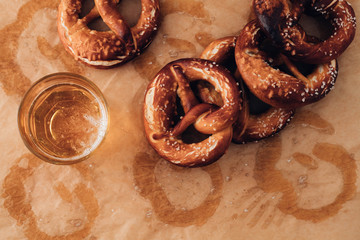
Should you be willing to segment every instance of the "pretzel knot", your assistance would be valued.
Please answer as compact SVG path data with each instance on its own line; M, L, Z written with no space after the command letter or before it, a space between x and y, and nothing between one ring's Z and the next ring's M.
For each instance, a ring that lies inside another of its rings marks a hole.
M262 28L267 34L286 55L296 60L309 63L316 64L326 63L339 57L347 48L354 39L356 27L356 20L354 10L346 0L311 0L306 1L300 0L292 0L292 8L286 0L274 0L270 1L258 0L254 0L254 9L257 17ZM316 43L309 41L310 38L298 22L304 9L309 10L321 15L324 19L328 19L332 25L333 31L331 36L323 41Z
M166 65L155 77L148 87L145 95L144 110L144 123L146 136L149 142L159 155L171 162L178 165L192 167L210 164L220 158L225 152L230 144L232 136L232 125L238 117L239 107L239 94L236 83L229 72L224 68L211 61L199 59L180 59ZM220 94L222 101L222 105L218 106L208 103L200 103L197 97L192 90L190 83L200 80L204 80L214 86L216 91ZM181 138L182 133L192 124L197 131L203 134L210 135L204 140L194 143L186 143ZM183 108L177 107L177 100L179 100ZM184 116L178 116L182 109L185 114Z
M158 0L141 0L142 7L140 17L136 25L130 28L116 8L120 0L95 0L95 7L85 16L80 18L81 9L84 1L78 0L62 0L59 6L58 13L58 21L57 19L59 37L68 52L81 62L97 68L110 68L126 62L132 59L141 53L151 42L156 33L160 20L159 4ZM105 23L111 29L108 31L101 31L91 30L87 25L99 17L101 17Z
M327 63L316 65L313 71L305 77L289 59L282 55L282 59L292 73L291 75L274 68L269 65L269 58L265 52L260 49L260 46L265 37L260 27L256 21L251 21L244 27L237 40L235 51L235 57L238 68L246 84L254 95L262 101L274 107L281 107L289 109L294 109L317 101L323 98L334 86L338 72L337 60L333 60Z
M262 139L271 136L284 128L291 119L294 113L294 110L282 108L271 107L264 112L257 114L250 114L250 92L245 90L243 85L243 81L237 69L232 69L236 66L234 53L235 51L235 45L237 37L230 36L224 38L218 39L210 43L204 50L200 56L200 58L206 59L217 62L232 71L237 82L240 88L242 97L239 101L243 104L239 110L239 116L233 127L233 136L232 141L236 143L242 143L261 140ZM214 102L218 101L215 95L212 91L206 91L205 86L199 84L201 99L206 102Z

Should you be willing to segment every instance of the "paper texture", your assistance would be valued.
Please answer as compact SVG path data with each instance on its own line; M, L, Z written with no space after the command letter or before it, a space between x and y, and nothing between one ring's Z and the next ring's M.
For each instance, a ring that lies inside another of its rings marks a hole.
M187 169L176 167L159 158L149 146L144 136L141 112L145 88L154 74L170 61L184 57L197 57L208 43L214 39L237 34L247 22L250 14L250 0L181 0L161 0L162 21L160 29L154 41L145 53L126 65L109 70L97 70L78 63L66 52L57 35L56 20L58 1L46 0L10 1L0 0L1 11L0 98L0 154L1 158L0 179L0 239L149 239L289 239L332 239L360 239L360 198L359 191L360 145L360 96L357 91L360 87L360 39L358 31L353 43L339 59L339 74L335 89L324 99L319 102L297 110L294 120L280 134L265 141L243 145L232 144L223 158L208 167L193 169ZM81 74L96 83L103 92L109 104L111 121L108 135L103 143L91 158L79 164L68 166L55 166L37 159L27 150L20 137L17 126L17 111L22 97L31 84L44 75L61 71L66 71ZM360 13L360 1L350 0L358 16ZM128 0L123 3L131 8L140 5Z

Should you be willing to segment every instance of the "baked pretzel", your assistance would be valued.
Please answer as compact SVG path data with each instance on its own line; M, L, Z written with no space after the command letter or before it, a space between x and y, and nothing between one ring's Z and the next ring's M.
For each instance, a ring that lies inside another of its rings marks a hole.
M329 63L316 65L314 70L309 75L305 76L301 73L291 61L283 55L281 55L284 62L295 77L270 66L268 62L268 58L265 52L260 50L260 46L265 36L259 25L256 21L251 21L243 29L237 39L235 51L235 57L238 68L246 84L251 92L262 101L274 107L281 107L289 109L294 109L317 101L323 98L334 86L338 72L337 60L333 60Z
M150 44L157 30L160 16L158 0L142 0L142 10L141 15L136 25L131 28L127 25L116 8L116 5L120 0L95 0L95 6L86 16L80 18L80 14L83 2L82 0L62 0L59 4L57 25L60 39L68 52L76 59L90 66L98 68L110 68L126 62L132 59L136 56ZM99 17L101 17L111 30L109 31L98 31L89 29L88 24Z
M289 6L288 0L254 0L254 10L258 20L262 28L267 34L283 52L285 54L292 59L312 64L316 64L327 63L334 59L338 58L347 48L354 39L356 27L356 20L354 10L346 0L311 0L306 1L300 0L292 0L293 7ZM298 22L304 8L308 9L317 13L329 20L333 28L333 32L331 36L325 40L317 43L308 40L312 37L309 37Z
M229 146L232 138L232 125L238 117L239 103L239 96L235 80L226 69L210 61L199 59L180 59L166 65L163 69L160 70L148 87L145 95L144 110L144 123L146 136L149 142L159 155L171 162L178 165L190 167L206 165L215 161L223 155ZM218 106L206 103L200 103L191 88L190 83L198 80L203 80L208 82L213 85L220 94L224 105ZM181 136L185 129L192 124L201 133L211 135L204 140L197 143L186 143L182 141ZM185 115L179 117L180 108L177 108L177 97L179 98ZM176 118L182 119L175 125Z
M250 114L249 99L249 93L247 93L242 86L243 81L236 70L234 77L240 87L241 85L240 91L242 95L243 101L239 100L242 104L240 111L238 120L233 124L233 137L232 141L236 143L242 143L261 140L274 134L284 128L291 119L295 111L287 109L271 107L266 111L260 114ZM200 58L207 59L218 63L226 67L235 65L235 59L234 54L236 37L230 36L213 41L206 47L200 56ZM218 98L214 97L214 93L206 89L206 86L198 85L201 93L200 95L203 101L214 103Z

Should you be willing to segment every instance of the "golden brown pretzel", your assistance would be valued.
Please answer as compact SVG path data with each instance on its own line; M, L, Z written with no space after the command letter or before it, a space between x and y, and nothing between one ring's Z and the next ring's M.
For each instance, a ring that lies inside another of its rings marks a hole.
M291 119L295 111L287 109L271 107L265 112L261 114L250 115L249 98L243 88L241 87L241 91L243 100L238 120L233 124L233 142L238 143L242 143L261 140L274 134L284 128ZM206 47L200 56L200 58L207 59L218 63L226 67L228 67L235 64L234 52L235 48L236 37L230 36L213 41ZM204 102L213 102L213 99L217 99L212 92L206 91L205 86L200 85L201 91L201 97ZM240 87L243 81L240 76L235 76L235 79L238 83Z
M144 123L146 136L149 142L159 155L171 162L178 165L192 167L206 165L215 161L223 155L229 146L232 138L232 125L238 117L239 101L239 97L236 83L229 72L224 68L207 60L199 59L180 59L166 65L155 77L148 87L145 95L144 108ZM213 85L220 94L223 102L223 106L216 106L206 103L199 103L190 86L191 81L204 80ZM204 134L212 134L203 141L196 143L184 143L181 139L181 135L186 128L192 124L200 132ZM176 126L175 123L179 110L176 105L177 95L180 101L185 114Z
M354 10L346 0L311 0L306 1L300 0L292 0L293 8L289 7L288 0L254 0L254 7L255 13L263 30L264 30L286 55L296 60L314 64L326 63L339 57L346 49L354 39L356 26L356 20ZM303 29L298 23L299 17L302 13L304 9L303 3L308 5L304 6L312 10L329 20L333 28L333 33L329 38L323 41L316 43L308 41L309 38Z
M83 2L82 0L61 0L58 10L58 18L57 22L59 37L66 49L75 59L80 61L87 65L98 68L110 68L126 62L132 59L150 44L158 26L159 20L159 7L158 0L142 0L142 12L137 25L131 28L125 23L118 12L114 7L120 0L96 1L96 6L84 17L80 19L80 15ZM88 24L101 15L112 30L108 31L98 31L89 29Z
M246 84L252 93L258 98L271 106L292 109L312 103L317 101L324 97L334 86L338 72L337 60L333 60L329 63L316 65L312 73L304 77L291 62L283 55L283 60L296 77L294 77L270 66L267 61L266 53L260 50L260 45L265 36L256 21L250 21L241 32L237 40L235 51L235 57L238 68Z

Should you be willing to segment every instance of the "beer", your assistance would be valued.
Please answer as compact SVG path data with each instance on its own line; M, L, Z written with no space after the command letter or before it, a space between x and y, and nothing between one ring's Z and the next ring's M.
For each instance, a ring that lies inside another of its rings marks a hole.
M48 84L37 83L29 90L24 99L19 110L19 128L25 143L31 151L41 158L50 162L63 164L76 162L85 158L100 144L106 134L108 123L108 115L105 101L99 89L91 82L77 75L67 74L62 73L61 76L57 76L50 75L51 80L49 85L49 79L39 81L44 81Z

